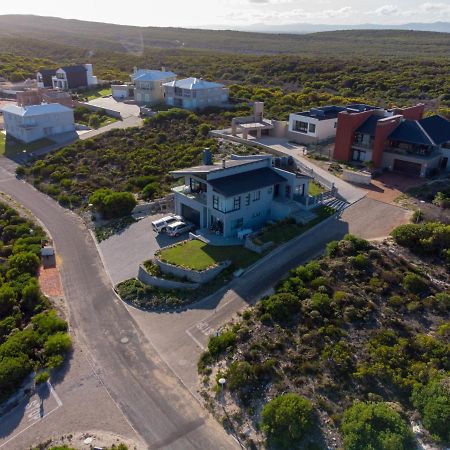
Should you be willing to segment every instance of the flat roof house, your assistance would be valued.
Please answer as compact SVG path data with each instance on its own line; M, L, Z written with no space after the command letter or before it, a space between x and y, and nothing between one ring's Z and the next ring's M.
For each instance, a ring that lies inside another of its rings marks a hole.
M309 177L273 167L271 155L258 155L242 157L235 156L220 163L212 163L207 150L203 165L170 172L176 178L184 178L183 186L174 187L175 199L175 212L195 224L200 228L212 230L226 237L236 236L240 230L250 228L254 230L262 226L269 220L275 220L294 215L303 209L308 195Z
M49 138L55 135L68 132L75 132L75 127L73 110L58 103L46 104L26 106L22 107L11 105L7 106L2 109L4 120L5 129L7 134L23 142L27 143L44 138Z
M185 79L175 80L164 84L165 101L167 105L192 110L205 108L209 106L221 106L228 103L229 93L228 89L221 83L210 82L202 79L190 77Z
M37 74L37 85L41 88L47 87L55 89L68 90L83 87L89 87L98 85L97 77L93 75L93 68L92 64L85 64L83 65L78 65L61 67L56 69L44 70L40 70Z
M174 73L169 71L155 70L146 70L140 69L141 73L136 73L134 77L134 98L137 103L141 105L154 105L164 103L164 84L176 80L177 75Z
M409 108L358 113L341 113L339 117L335 145L334 158L343 161L367 162L372 161L374 168L386 169L423 177L437 170L450 170L448 162L450 150L450 121L437 115L426 118L422 118L425 106L420 104Z
M308 111L299 112L290 114L288 125L288 138L298 143L305 144L316 143L336 137L336 132L338 117L339 113L345 111L356 112L371 111L379 109L370 105L360 104L353 104L346 106L327 106L312 108Z

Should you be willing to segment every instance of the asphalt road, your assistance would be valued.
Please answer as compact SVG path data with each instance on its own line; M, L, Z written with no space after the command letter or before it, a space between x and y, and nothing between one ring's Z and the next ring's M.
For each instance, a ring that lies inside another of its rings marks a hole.
M237 444L202 408L163 361L136 324L121 301L115 296L105 272L93 241L78 216L62 208L58 204L29 185L15 178L4 167L13 168L9 161L2 159L0 163L0 190L24 206L43 222L52 236L57 254L61 260L60 273L69 310L71 327L76 330L80 341L90 352L98 375L112 397L150 449L166 448L183 450L196 449L224 449L237 448Z

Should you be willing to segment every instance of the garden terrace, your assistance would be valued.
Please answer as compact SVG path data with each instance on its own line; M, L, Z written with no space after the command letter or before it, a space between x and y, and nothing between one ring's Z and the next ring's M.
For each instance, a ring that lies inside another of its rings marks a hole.
M207 350L200 359L198 366L204 384L202 394L216 414L222 417L224 404L227 412L224 423L241 432L247 446L264 447L264 437L259 430L261 409L266 402L284 393L292 392L308 399L313 405L318 433L309 434L311 448L331 448L333 444L343 447L340 430L343 412L358 400L397 402L404 413L412 414L415 404L424 415L427 410L416 401L412 405L410 396L433 383L450 376L450 351L448 345L450 310L450 275L444 266L412 258L416 263L410 262L402 256L409 253L393 244L373 244L349 235L343 241L329 243L325 257L294 269L287 278L278 284L275 294L261 300L256 306L245 311L217 337L211 338ZM435 437L425 431L425 441L446 440L446 434L434 423L429 429ZM219 402L215 394L218 390L217 379L222 376L227 379L225 400ZM443 405L441 424L449 418ZM450 391L444 397L443 404L450 404ZM291 449L299 443L291 442Z

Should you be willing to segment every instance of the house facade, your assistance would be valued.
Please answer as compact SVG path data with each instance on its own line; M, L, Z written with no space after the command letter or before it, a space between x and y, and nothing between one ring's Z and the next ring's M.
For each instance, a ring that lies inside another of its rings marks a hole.
M75 127L73 110L55 102L54 104L44 104L20 107L11 105L7 106L2 109L6 133L14 138L26 143L32 142L39 139L46 138L50 138L55 135L68 132L75 132Z
M228 103L229 95L228 89L221 83L210 82L202 79L194 78L185 78L187 79L175 80L164 84L164 91L165 101L167 105L192 110L199 109L203 109L209 106L222 106Z
M409 108L389 110L381 109L359 113L350 113L346 111L339 114L334 153L334 158L341 161L351 161L365 163L371 163L375 169L385 169L423 177L428 175L438 170L450 170L449 158L450 140L450 121L437 115L422 119L424 111L424 105L420 104Z
M300 144L305 144L316 143L334 138L336 135L338 116L340 112L347 111L358 113L360 112L377 110L378 108L372 106L361 104L353 104L348 106L328 106L313 108L307 111L290 114L288 125L288 138Z
M93 68L92 64L83 64L85 65L80 65L61 67L56 69L42 70L37 73L37 84L39 88L50 88L64 90L77 89L75 88L96 86L98 84L97 77L93 75Z
M236 236L240 230L245 229L255 230L264 225L267 221L281 219L289 216L308 195L309 177L274 167L272 157L267 155L255 155L246 157L233 156L231 160L224 160L220 163L213 164L206 158L204 165L171 172L174 177L184 179L184 184L173 189L175 196L175 212L195 224L200 228L212 230L226 237Z
M170 71L150 70L139 69L132 77L134 84L134 98L137 103L141 105L154 105L164 103L164 84L176 80L176 74Z

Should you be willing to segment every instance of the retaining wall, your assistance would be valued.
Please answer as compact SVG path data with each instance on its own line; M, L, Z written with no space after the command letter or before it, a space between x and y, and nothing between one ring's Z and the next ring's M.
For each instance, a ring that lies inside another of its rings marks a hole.
M174 208L174 194L170 194L162 199L158 199L152 202L146 203L142 203L135 206L132 211L132 214L140 214L147 215L159 213L169 212L173 212Z
M197 289L200 285L199 283L181 282L182 281L169 280L157 277L150 274L146 271L145 267L141 265L138 272L138 279L145 284L164 289Z
M122 118L120 112L118 111L113 110L93 105L88 103L80 102L74 102L74 107L80 106L85 107L90 110L96 112L102 110L109 116L112 117L120 119Z
M261 245L259 245L253 242L251 237L247 237L245 240L244 247L249 250L259 254L263 253L273 246L275 244L272 242L268 242Z
M195 283L205 284L211 281L215 278L225 269L231 265L231 261L226 261L218 264L218 265L206 270L202 271L198 271L184 268L173 265L162 261L157 257L155 257L154 261L161 269L163 273L170 274L180 278L186 278L191 281Z
M372 175L368 172L355 172L348 170L343 170L342 177L342 179L348 182L365 185L370 185L372 179Z

